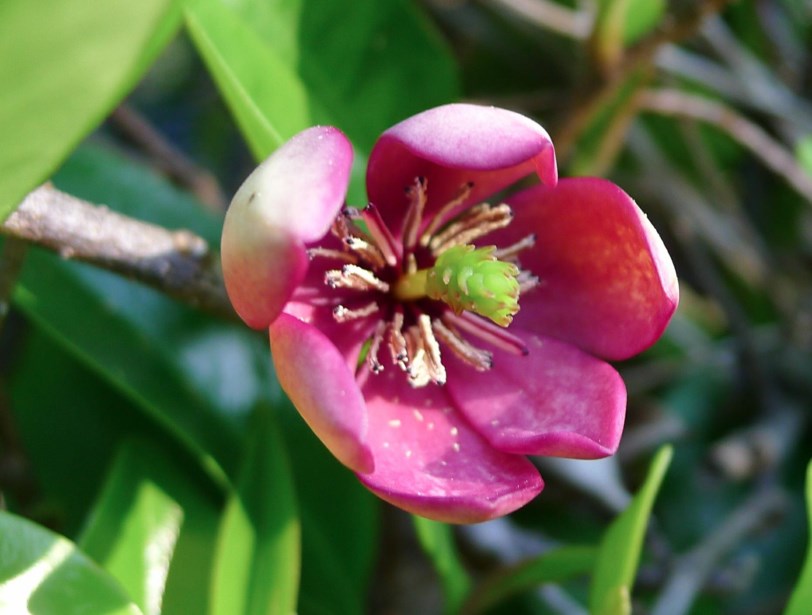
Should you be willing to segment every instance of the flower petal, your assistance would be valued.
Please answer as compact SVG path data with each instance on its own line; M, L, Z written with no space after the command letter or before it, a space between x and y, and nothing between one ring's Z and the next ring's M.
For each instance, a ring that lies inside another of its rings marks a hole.
M352 159L352 146L341 132L331 127L314 127L299 133L277 150L248 177L233 198L225 219L221 243L223 273L229 297L236 311L249 326L259 329L265 328L274 320L305 274L308 263L303 244L320 239L328 230L345 199Z
M367 408L357 384L342 355L327 337L314 327L286 314L281 314L269 328L272 355L277 376L282 387L306 422L337 459L355 472L371 472L375 468L368 442Z
M427 177L428 197L425 219L444 204L455 198L461 186L470 181L475 184L466 204L479 202L523 177L535 171L545 184L556 185L557 171L554 150L550 137L542 127L526 117L504 109L467 104L452 104L431 109L407 119L384 132L371 152L367 173L367 188L370 201L376 205L394 233L399 233L407 200L404 196L404 188L411 185L416 177Z
M370 489L385 500L412 513L447 522L466 523L482 521L507 514L525 504L539 493L543 485L537 471L527 459L494 450L454 409L444 388L433 386L416 389L410 387L405 376L399 370L387 368L382 374L368 376L363 388L369 411L369 442L375 461L375 473L359 474L359 479Z
M522 265L540 278L540 285L520 297L520 311L514 321L516 326L572 343L592 354L614 360L625 359L642 351L659 338L677 307L679 292L674 266L659 236L644 214L627 194L611 182L595 178L574 178L560 181L556 187L536 186L509 198L516 217L506 230L487 236L486 241L506 245L533 231L536 236L535 246L520 255Z
M529 350L527 357L501 353L495 357L493 369L471 378L471 368L452 357L444 358L448 372L448 389L457 406L479 432L497 449L512 453L592 459L610 455L616 450L622 433L626 404L626 392L624 384L618 373L608 364L587 354L572 345L511 328L511 332L523 339Z

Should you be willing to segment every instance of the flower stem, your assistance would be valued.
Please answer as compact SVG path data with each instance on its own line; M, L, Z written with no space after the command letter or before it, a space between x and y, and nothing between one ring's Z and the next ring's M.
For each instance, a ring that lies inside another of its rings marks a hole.
M427 277L430 269L422 269L415 272L403 276L396 282L391 291L394 298L400 301L414 301L424 298L426 294Z

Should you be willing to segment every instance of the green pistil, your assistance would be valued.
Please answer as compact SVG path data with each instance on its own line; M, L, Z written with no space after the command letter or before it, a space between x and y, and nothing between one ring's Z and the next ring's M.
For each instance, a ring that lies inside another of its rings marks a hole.
M468 310L487 318L504 327L508 326L519 309L518 299L520 287L517 278L520 269L514 264L500 261L493 256L494 246L479 248L469 245L459 245L448 249L439 256L431 269L421 270L401 278L393 288L394 297L403 301L415 300L425 297L443 301L457 313Z

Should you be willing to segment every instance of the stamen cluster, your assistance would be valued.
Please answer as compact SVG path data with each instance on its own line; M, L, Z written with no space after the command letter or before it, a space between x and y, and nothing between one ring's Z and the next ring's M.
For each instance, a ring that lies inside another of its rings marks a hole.
M492 205L481 203L458 212L470 195L473 183L463 183L454 199L444 205L428 220L424 220L427 198L427 180L419 176L405 191L408 203L403 230L397 239L372 203L361 209L344 209L331 226L332 235L340 241L340 249L318 247L309 249L309 257L323 257L342 262L343 266L326 271L323 282L331 288L358 291L357 301L351 292L332 310L335 321L342 323L379 314L379 318L366 349L365 361L370 371L375 375L385 370L380 355L387 350L392 364L403 370L414 387L445 383L447 378L441 355L441 345L478 371L489 370L493 364L493 352L472 344L466 337L473 336L493 347L517 354L527 354L524 343L504 329L518 310L520 294L533 288L539 281L528 271L521 270L518 261L519 253L535 244L532 234L500 250L493 246L477 249L473 244L486 235L511 223L513 213L507 204Z

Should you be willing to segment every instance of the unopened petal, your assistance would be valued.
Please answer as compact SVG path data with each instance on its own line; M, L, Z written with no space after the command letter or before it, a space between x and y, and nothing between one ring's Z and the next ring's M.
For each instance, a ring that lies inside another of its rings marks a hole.
M248 325L259 329L267 327L276 317L304 276L307 266L304 244L317 240L326 233L344 202L352 160L352 148L344 135L333 127L314 127L301 132L277 150L248 177L233 198L225 219L221 244L223 273L229 297L236 311Z
M470 367L450 358L447 362L449 390L460 410L483 436L496 448L514 453L587 459L604 457L615 452L623 429L626 405L626 389L618 373L608 364L587 354L571 345L511 328L511 332L523 339L529 352L525 357L501 352L495 356L493 369L471 378Z
M348 367L343 356L328 338L314 327L287 314L281 314L270 327L270 341L275 370L281 386L299 412L317 436L340 462L356 472L371 472L375 467L368 443L368 427L366 406L353 374Z
M359 479L370 489L385 500L412 513L446 522L467 523L482 521L507 514L525 504L539 493L543 484L533 465L523 457L498 451L488 444L453 407L445 389L434 385L413 390L400 370L388 367L382 374L370 375L363 387L369 411L369 444L375 460L375 473L359 474Z
M540 284L520 297L521 310L514 321L516 326L572 343L590 353L612 360L625 359L642 351L659 338L677 307L679 292L674 266L658 234L645 215L628 195L610 181L593 178L563 179L556 187L536 186L509 199L516 217L506 230L487 236L488 241L506 245L531 233L537 238L534 247L520 254L521 265L539 277Z
M393 231L398 231L407 201L403 192L418 176L427 178L428 196L425 218L456 197L461 187L468 182L473 182L473 189L464 204L479 202L523 177L535 172L545 184L556 185L557 169L553 145L548 134L540 125L521 115L504 109L467 104L452 104L431 109L407 119L384 132L370 154L367 176L368 197L379 209Z

